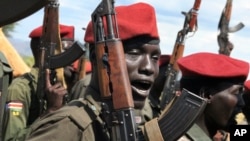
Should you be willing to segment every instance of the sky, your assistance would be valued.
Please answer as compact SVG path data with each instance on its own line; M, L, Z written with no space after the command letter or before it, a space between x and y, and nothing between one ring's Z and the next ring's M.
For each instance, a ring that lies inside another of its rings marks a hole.
M175 43L177 32L181 30L183 26L185 16L180 12L183 11L188 12L193 6L195 0L120 0L116 0L114 5L125 5L137 2L145 2L153 5L156 11L157 23L161 41L160 46L163 54L171 54ZM198 29L193 36L189 35L185 42L184 56L194 53L201 52L207 52L218 53L219 48L217 42L218 29L218 24L221 14L227 0L201 0L201 4L198 13ZM239 59L250 62L250 0L237 0L233 1L232 13L230 23L231 28L241 22L245 25L242 29L234 33L230 33L229 36L230 41L234 44L234 48L230 56ZM83 29L91 19L91 14L102 0L92 0L88 1L86 0L59 0L60 4L59 11L59 19L60 23L75 26L75 39L83 43L84 31ZM21 55L26 54L24 55L31 54L29 43L30 40L28 36L31 30L43 24L44 11L41 9L35 13L19 21L17 25L10 41Z

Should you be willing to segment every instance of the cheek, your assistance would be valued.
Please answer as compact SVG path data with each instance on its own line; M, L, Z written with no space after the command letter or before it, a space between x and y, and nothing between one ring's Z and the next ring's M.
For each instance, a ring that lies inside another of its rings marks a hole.
M158 64L154 62L154 68L155 72L154 70L155 76L156 79L158 76L162 78L163 76L163 80L165 76L165 72L164 70L163 74L160 74L159 69L159 68ZM160 76L158 75L162 75Z
M230 118L233 111L237 103L237 98L233 95L226 93L228 94L220 94L216 95L212 98L211 103L208 107L210 107L207 110L209 115L219 124L223 125L224 127L227 123L229 118Z
M126 60L127 69L129 77L129 78L133 78L133 77L136 73L139 65L135 62L130 60Z
M229 94L226 94L222 95L218 95L215 101L214 99L214 102L218 104L215 105L221 105L221 109L222 108L227 111L229 111L233 110L237 103L237 98L233 95Z

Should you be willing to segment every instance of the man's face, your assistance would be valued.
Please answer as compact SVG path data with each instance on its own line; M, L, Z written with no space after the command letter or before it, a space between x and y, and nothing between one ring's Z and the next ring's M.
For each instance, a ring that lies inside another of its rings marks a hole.
M159 46L160 45L152 45L148 44L138 45L134 44L132 45L128 45L124 47L125 55L129 78L131 84L134 103L135 105L135 109L139 109L143 108L145 101L149 94L151 88L157 75L158 75L159 71L158 63L157 63L161 53Z
M232 85L232 86L211 96L210 97L211 102L208 105L205 112L207 116L207 119L211 121L214 121L216 125L221 127L224 128L228 126L229 120L232 118L230 117L235 117L235 114L238 114L234 111L237 109L239 109L243 107L242 103L239 103L241 99L241 92L242 86L240 85Z

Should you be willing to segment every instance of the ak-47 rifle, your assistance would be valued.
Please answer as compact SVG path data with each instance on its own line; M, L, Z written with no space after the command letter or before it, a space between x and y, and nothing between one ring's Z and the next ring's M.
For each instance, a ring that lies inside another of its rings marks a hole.
M95 46L95 50L98 70L99 84L102 99L107 102L103 103L103 108L105 111L111 113L107 115L106 121L111 133L111 137L112 141L135 141L137 137L136 136L136 125L134 113L134 105L132 97L132 92L128 75L127 68L125 61L125 55L123 50L123 46L118 34L118 27L116 21L116 15L114 7L114 0L102 0L102 1L95 10L92 14L92 23L94 32Z
M240 23L233 27L229 27L230 17L231 19L232 8L232 4L233 0L227 0L226 4L222 12L218 26L218 30L220 31L217 37L217 39L219 47L219 54L223 54L229 56L233 48L233 44L229 41L228 37L228 33L232 33L238 31L244 27L244 24L240 22Z
M60 35L59 20L59 4L58 0L47 0L48 2L44 9L44 15L43 26L42 35L40 41L40 56L38 81L37 94L40 104L40 110L39 114L43 113L44 109L46 109L46 102L45 104L46 98L45 94L46 82L46 69L50 69L51 70L51 74L50 79L52 84L56 82L60 82L65 86L66 86L64 78L63 70L62 66L63 67L72 63L81 56L84 52L84 51L77 41L75 42L70 49L62 53L61 54L62 47Z
M176 83L179 70L177 63L177 60L183 56L184 49L185 45L185 40L189 32L196 32L197 30L197 15L198 15L197 11L198 11L200 6L201 0L195 0L193 7L188 13L184 12L181 13L184 14L185 18L183 29L178 32L176 40L172 54L170 58L170 61L167 68L166 75L166 79L161 96L160 105L162 110L163 109L164 109L166 105L170 102L175 95L176 90L175 89L175 83Z

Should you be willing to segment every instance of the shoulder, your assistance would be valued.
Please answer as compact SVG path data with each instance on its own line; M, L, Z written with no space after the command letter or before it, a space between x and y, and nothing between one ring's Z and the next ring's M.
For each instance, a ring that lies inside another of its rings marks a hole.
M79 86L85 86L86 87L90 82L91 78L91 74L86 75L83 79L82 79L75 83L77 84L74 85Z
M53 112L47 114L35 121L32 125L32 130L35 130L40 129L44 127L45 129L46 125L50 125L52 120L54 125L57 124L61 126L68 126L65 124L73 124L82 130L86 128L88 125L92 123L93 119L93 118L89 112L88 112L86 107L88 103L87 101L79 100L73 100L65 106ZM64 125L59 123L62 123L63 121ZM64 121L66 120L67 122Z
M27 73L23 75L13 79L8 89L10 90L17 89L22 90L24 88L29 87L29 85L30 81L28 77L30 77L28 75L30 74Z

